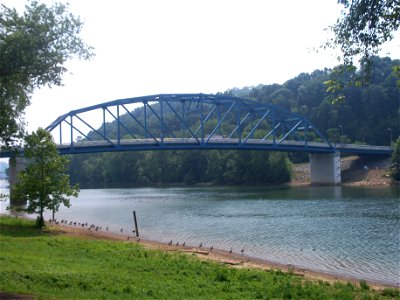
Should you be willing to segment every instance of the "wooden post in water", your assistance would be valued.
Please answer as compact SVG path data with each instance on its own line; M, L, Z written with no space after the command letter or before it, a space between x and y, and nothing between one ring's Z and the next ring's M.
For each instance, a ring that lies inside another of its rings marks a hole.
M135 232L137 237L139 237L138 225L137 224L136 212L134 210L133 212L133 216L135 228Z

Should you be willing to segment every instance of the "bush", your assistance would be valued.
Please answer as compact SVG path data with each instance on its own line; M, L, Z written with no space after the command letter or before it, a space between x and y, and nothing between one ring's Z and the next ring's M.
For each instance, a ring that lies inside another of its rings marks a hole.
M391 178L396 181L400 181L400 138L398 138L394 146L394 149L391 160L390 173Z

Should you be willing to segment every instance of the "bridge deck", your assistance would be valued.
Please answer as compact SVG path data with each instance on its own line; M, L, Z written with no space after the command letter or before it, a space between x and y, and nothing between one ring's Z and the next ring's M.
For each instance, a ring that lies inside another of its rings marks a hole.
M291 141L286 140L282 141L265 140L257 139L249 139L245 141L237 138L210 138L208 139L184 138L149 139L121 139L118 144L118 140L100 141L81 141L70 144L57 145L61 155L101 152L135 151L154 150L188 150L203 149L248 150L271 151L304 152L315 153L317 152L324 153L331 153L336 152L359 155L382 155L387 156L391 155L393 148L386 146L358 145L354 144L337 144L334 150L325 143L317 142ZM1 151L0 157L11 157L14 152Z
M67 144L59 145L58 148L62 154L73 154L95 152L130 151L153 150L177 150L182 149L186 150L193 149L225 149L274 151L303 152L325 152L329 153L336 152L356 154L391 155L393 148L386 146L376 146L364 145L344 144L336 145L336 150L332 150L326 143L318 142L290 141L287 140L274 142L273 140L251 139L244 141L237 138L212 138L208 139L184 138L179 138L151 139L121 139L118 144L118 140L102 141L87 141L74 143L73 145Z

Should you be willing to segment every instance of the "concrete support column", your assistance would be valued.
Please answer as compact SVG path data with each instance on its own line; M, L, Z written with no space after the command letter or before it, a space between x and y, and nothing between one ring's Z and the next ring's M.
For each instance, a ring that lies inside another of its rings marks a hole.
M311 185L337 185L341 183L340 155L340 152L334 153L311 153L310 156Z
M26 199L19 199L15 197L15 194L13 194L13 188L15 184L19 181L19 173L25 169L25 159L22 157L13 157L9 159L9 178L10 200L10 204L11 206L28 204Z

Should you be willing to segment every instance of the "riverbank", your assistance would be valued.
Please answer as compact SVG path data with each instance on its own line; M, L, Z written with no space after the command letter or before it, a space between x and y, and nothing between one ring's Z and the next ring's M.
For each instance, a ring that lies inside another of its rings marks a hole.
M327 281L311 279L300 274L296 276L294 268L288 272L282 272L274 267L263 268L248 266L249 259L242 255L222 253L224 261L220 261L221 255L218 250L193 247L180 247L129 238L118 234L68 226L51 225L43 230L35 229L33 220L1 216L0 221L1 262L0 275L0 298L5 299L90 299L100 298L113 299L241 299L271 298L282 299L297 298L310 299L398 299L399 293L398 289L388 288L381 290L372 290L368 284L362 281L359 287L349 282L345 284L338 282L332 284ZM219 260L208 261L214 254Z
M342 186L359 186L380 187L389 186L393 184L389 174L390 159L374 158L351 156L341 158L341 170ZM309 163L293 164L293 174L292 179L289 185L294 186L302 186L311 184L310 168Z
M277 270L297 275L315 281L321 280L325 282L334 283L336 282L345 283L349 282L355 285L360 285L360 279L352 278L348 276L326 273L298 267L293 265L287 265L254 258L238 253L213 248L213 249L202 247L187 245L176 245L175 243L167 244L156 241L150 240L113 232L85 228L73 226L50 223L52 229L63 235L89 239L102 239L135 243L141 244L147 249L159 250L169 252L176 252L194 255L201 259L214 261L218 263L236 268L241 268L260 269L266 271ZM397 286L374 281L365 281L373 290L382 290L390 287L392 288Z

